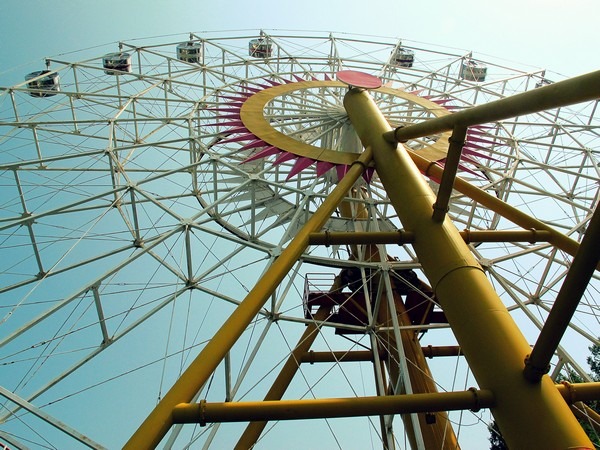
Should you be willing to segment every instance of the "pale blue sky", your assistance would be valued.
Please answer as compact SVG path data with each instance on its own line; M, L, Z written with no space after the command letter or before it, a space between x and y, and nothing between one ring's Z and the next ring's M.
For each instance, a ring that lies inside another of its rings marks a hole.
M600 3L596 0L578 0L566 3L558 0L508 0L501 2L484 2L473 0L422 0L418 2L372 0L368 2L341 0L266 1L256 0L249 2L238 0L211 1L203 0L129 0L80 1L74 0L40 1L3 0L0 27L3 37L0 43L0 85L10 85L22 80L22 64L34 62L41 66L44 57L123 40L181 33L222 30L259 29L337 31L395 37L450 47L505 59L507 65L516 62L570 76L598 69L597 44L597 19L600 15Z

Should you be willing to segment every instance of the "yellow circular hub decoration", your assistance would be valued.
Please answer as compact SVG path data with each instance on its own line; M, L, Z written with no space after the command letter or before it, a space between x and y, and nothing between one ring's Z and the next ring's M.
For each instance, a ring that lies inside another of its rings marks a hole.
M295 139L274 128L264 113L270 102L276 99L298 91L322 88L343 88L347 87L343 82L330 80L322 81L302 81L269 87L250 96L242 105L240 113L241 119L248 131L268 144L282 150L300 157L310 158L317 161L324 161L334 164L349 165L358 157L358 153L341 151L318 147ZM431 113L437 117L450 114L448 110L432 101L401 90L384 86L372 91L399 98L419 106L423 112ZM448 144L447 139L451 133L444 133L431 138L432 142L415 152L428 159L435 161L446 157ZM393 126L397 126L402 124L389 123Z

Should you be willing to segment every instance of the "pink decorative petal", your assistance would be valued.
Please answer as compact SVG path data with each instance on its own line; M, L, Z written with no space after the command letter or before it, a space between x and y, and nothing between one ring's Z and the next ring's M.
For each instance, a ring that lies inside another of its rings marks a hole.
M293 74L293 76L296 80L296 81L300 82L305 81L304 79L299 76L295 74Z
M267 145L268 144L264 141L259 139L255 141L253 141L243 146L240 150L241 151L250 149L254 148L263 147Z
M238 108L231 108L218 107L214 108L206 108L206 110L210 111L227 112L234 113L238 112L238 114L240 110L239 106Z
M313 164L315 161L312 159L304 157L300 158L299 157L286 178L286 182L288 180L299 173L306 168Z
M260 159L265 158L269 156L279 154L281 151L277 148L273 146L269 146L251 156L244 161L242 162L249 162Z
M467 137L467 142L475 142L479 143L490 144L498 146L509 146L506 143L497 141L479 138L471 135Z
M362 176L364 180L368 183L371 183L372 178L374 174L375 169L371 167L369 167L364 171Z
M481 174L474 171L468 168L462 164L458 164L458 169L471 174L475 176L485 178ZM436 164L445 169L445 165L446 159L438 160ZM430 178L440 184L440 180L438 180L433 177Z
M283 152L280 156L279 155L273 163L274 166L296 158L296 155L293 154L288 152Z
M475 166L479 166L481 163L472 158L467 156L461 155L461 161L475 165Z
M233 121L226 121L209 123L207 124L203 124L203 126L213 126L230 127L234 127L242 126L244 125L242 121L240 120L235 120Z
M270 79L263 79L272 86L278 86L282 84L278 82Z
M249 133L248 129L244 126L240 126L242 127L236 127L225 130L228 134L238 134L242 133L245 134Z
M332 80L326 72L324 75L324 80L326 81L330 81Z
M500 161L488 155L486 155L482 153L471 149L467 147L463 147L462 152L462 153L473 156L483 158L489 160L496 161Z
M216 118L219 119L240 119L240 115L239 113L237 114L229 114L217 115Z
M444 104L452 101L454 100L450 98L447 98L443 99L431 99L431 101L435 103L440 105L444 105Z
M470 126L468 130L471 131L474 129L479 130L484 130L495 129L495 127L494 126L486 125L472 125L474 126Z
M224 95L220 95L217 97L238 102L245 102L250 94L239 93L243 96L242 97L236 96Z
M256 139L256 136L251 133L247 133L236 137L230 138L220 141L221 144L235 142L247 141L251 140Z
M338 175L338 180L340 180L345 176L349 169L349 166L345 165L337 165L336 167L337 177Z
M480 136L482 135L487 136L489 135L487 131L484 131L480 129L471 127L467 129L467 136L475 135Z
M316 168L316 173L318 177L322 176L323 175L328 171L335 166L334 164L326 161L317 161Z
M466 148L476 149L488 151L489 153L490 149L489 147L485 147L481 145L479 145L469 141L466 141L464 145L463 149Z
M259 88L255 88L248 86L244 86L241 88L250 91L254 93L262 91L264 89Z
M471 170L465 166L459 163L458 168L463 171L471 174L477 177L481 178L485 178L481 173Z

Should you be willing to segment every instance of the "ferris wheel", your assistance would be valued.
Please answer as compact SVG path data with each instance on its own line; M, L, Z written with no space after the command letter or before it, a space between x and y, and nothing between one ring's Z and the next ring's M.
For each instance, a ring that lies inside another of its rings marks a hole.
M122 42L100 54L81 53L74 61L52 59L0 93L0 171L2 196L0 212L0 394L2 398L0 441L12 448L118 448L169 394L198 354L227 334L231 344L187 402L205 404L287 399L311 401L327 398L380 398L429 392L449 393L481 387L462 351L456 323L440 300L375 164L364 157L364 143L343 102L349 90L366 91L391 128L401 129L458 114L475 106L554 85L545 71L513 68L476 55L397 40L349 35L260 32L249 34L192 34L171 39ZM550 313L598 203L598 100L470 125L465 132L458 172L445 214L457 228L524 338L533 346ZM159 442L167 448L271 448L320 448L457 448L479 448L487 443L492 417L483 400L480 408L324 417L300 421L276 419L198 420L197 424L173 424ZM587 381L587 348L598 343L600 279L594 273L550 362L551 380L575 374ZM450 131L437 131L403 140L426 185L437 194L449 153ZM301 248L259 305L246 323L229 324L256 291L316 218L321 217L307 248ZM481 237L486 231L516 233L498 240ZM464 309L464 320L476 324L480 319L476 310ZM381 241L349 239L374 233ZM329 206L333 194L340 202Z

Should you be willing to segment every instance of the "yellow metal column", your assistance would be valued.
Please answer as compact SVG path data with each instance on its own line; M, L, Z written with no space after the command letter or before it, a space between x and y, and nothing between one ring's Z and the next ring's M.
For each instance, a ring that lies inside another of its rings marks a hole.
M491 410L510 448L521 449L537 448L546 449L593 448L593 445L580 426L548 376L544 376L539 384L530 384L523 376L524 361L530 350L527 342L461 237L458 231L448 218L439 224L432 220L432 207L436 198L405 149L384 139L383 134L392 130L367 91L351 89L345 97L344 104L351 120L364 146L372 148L377 172L404 227L415 235L414 248L465 356L481 388L492 390L496 399L496 406Z

